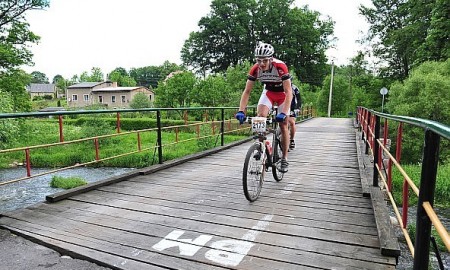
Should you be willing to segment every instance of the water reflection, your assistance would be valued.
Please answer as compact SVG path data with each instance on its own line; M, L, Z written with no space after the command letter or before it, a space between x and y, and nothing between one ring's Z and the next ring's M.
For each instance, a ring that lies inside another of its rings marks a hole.
M44 201L45 201L45 196L64 190L63 189L50 187L50 182L53 175L63 176L61 177L77 176L83 178L89 183L106 179L110 177L120 175L133 170L133 168L112 168L108 167L100 168L95 168L81 167L50 174L37 177L6 185L0 187L0 213L2 213L22 208ZM17 167L18 168L4 169L0 170L0 182L8 181L8 180L20 178L26 176L26 172L25 168ZM43 169L32 169L32 175L34 175L48 171L50 170L45 168Z

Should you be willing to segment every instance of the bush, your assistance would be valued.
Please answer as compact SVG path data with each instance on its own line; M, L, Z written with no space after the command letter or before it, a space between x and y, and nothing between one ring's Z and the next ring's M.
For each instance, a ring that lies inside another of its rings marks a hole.
M2 119L0 122L0 149L6 148L8 144L12 143L18 135L19 127L19 121L16 119ZM9 113L13 112L13 102L12 97L9 93L0 91L0 113Z
M152 107L152 104L149 98L146 94L142 93L137 93L133 98L130 103L130 107L134 109L148 108Z
M83 137L92 137L110 134L113 133L114 125L111 125L111 122L107 121L103 121L103 119L99 118L89 118L89 121L86 121L82 126L82 131Z
M445 62L425 62L413 70L408 78L403 82L397 82L392 85L389 95L389 100L386 107L392 114L408 116L426 119L436 121L446 125L450 125L450 90L450 59ZM407 163L413 163L421 160L423 143L423 137L418 137L415 135L419 132L423 133L423 129L416 131L412 128L405 127L405 133L403 145L403 149L411 149L414 151L402 153L403 161ZM450 158L450 151L448 150L449 142L443 139L440 149L440 161L444 162Z
M77 177L66 177L56 176L52 176L52 181L51 179L50 186L53 188L58 188L69 189L84 185L88 184L87 183L83 178Z

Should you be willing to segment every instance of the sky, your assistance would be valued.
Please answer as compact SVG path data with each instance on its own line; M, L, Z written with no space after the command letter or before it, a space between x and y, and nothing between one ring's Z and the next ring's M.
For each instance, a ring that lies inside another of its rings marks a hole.
M189 37L189 33L199 30L198 23L201 18L207 16L210 11L211 0L168 0L162 1L146 0L50 0L50 7L43 10L30 11L25 15L31 30L42 38L38 45L32 45L34 66L23 66L26 72L39 71L45 73L50 81L58 74L68 79L85 71L89 73L93 67L99 67L105 75L117 67L122 67L126 69L162 65L166 60L173 63L181 64L180 52L185 40ZM360 47L356 42L367 30L368 26L363 17L358 14L358 5L371 5L371 0L296 0L295 5L299 7L308 5L309 9L318 11L324 16L329 15L335 22L335 35L338 39L335 48L327 51L327 55L338 65L346 64L350 58L354 56Z

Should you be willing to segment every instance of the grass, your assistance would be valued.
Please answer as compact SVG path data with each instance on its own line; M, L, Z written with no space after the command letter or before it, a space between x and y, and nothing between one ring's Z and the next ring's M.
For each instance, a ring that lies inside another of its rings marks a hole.
M434 205L438 207L447 208L450 206L450 164L439 164L438 169L436 182L435 197L435 201ZM397 205L402 205L403 176L397 168L393 167L392 171L393 191L393 196L395 201ZM421 163L416 165L403 165L401 166L418 188L420 188L419 184L421 175ZM414 192L410 188L409 195L409 205L417 205L418 198Z
M58 188L69 189L88 184L87 183L87 181L80 177L66 177L56 176L52 176L52 181L51 179L50 186L53 188Z
M450 207L450 164L441 164L438 168L436 183L434 207L444 209ZM393 168L392 172L393 186L393 196L395 201L398 206L402 205L403 176L398 169ZM416 165L402 165L402 167L418 188L420 188L419 184L421 175L421 163ZM438 248L441 252L448 252L443 242L434 227L432 227L432 235L436 240ZM408 196L408 202L409 206L417 206L418 198L414 192L410 188ZM415 223L408 224L407 229L413 243L414 241L416 232L415 221L411 221Z
M435 238L436 244L439 251L443 252L447 252L447 249L443 241L434 227L432 227L431 234L431 236ZM416 235L416 225L414 224L408 224L407 229L409 235L412 243L415 243ZM433 246L430 245L430 252L434 251L433 250Z

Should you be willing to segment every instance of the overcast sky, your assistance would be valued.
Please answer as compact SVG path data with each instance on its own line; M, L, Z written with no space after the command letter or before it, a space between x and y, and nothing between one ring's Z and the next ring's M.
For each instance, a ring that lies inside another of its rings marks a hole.
M23 67L27 72L38 71L45 73L50 81L58 74L67 79L75 75L79 75L84 71L90 72L93 67L99 67L105 74L117 67L122 67L127 69L148 66L159 66L165 61L181 64L180 53L182 47L190 32L199 30L198 21L209 13L211 0L168 0L162 1L146 0L50 0L50 8L43 11L30 11L27 15L27 19L33 32L41 37L40 43L32 47L34 57L35 67ZM335 59L336 64L346 64L350 58L354 56L360 46L354 42L361 37L361 32L367 31L367 24L362 16L357 13L359 4L370 5L371 0L296 0L295 5L300 6L309 5L310 9L319 11L322 15L329 15L335 22L335 36L339 39L337 43L337 49L328 50L327 54Z

